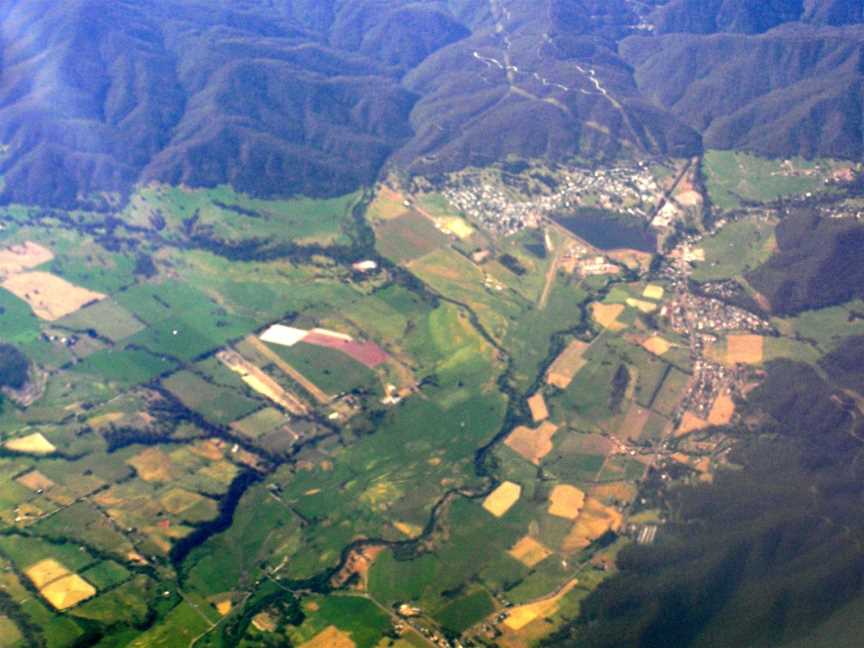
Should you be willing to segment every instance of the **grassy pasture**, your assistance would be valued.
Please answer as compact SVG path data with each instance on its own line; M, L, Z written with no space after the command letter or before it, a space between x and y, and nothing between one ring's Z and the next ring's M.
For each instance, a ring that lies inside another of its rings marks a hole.
M446 245L447 239L434 225L429 219L415 212L410 212L395 218L378 223L374 226L376 237L376 247L380 254L397 263L402 263L416 259Z
M775 222L766 220L762 217L755 217L729 223L713 236L704 240L701 245L705 253L705 261L697 263L692 275L694 280L702 282L732 279L758 267L768 260L776 247L774 232Z
M219 239L233 241L261 239L275 243L290 242L303 244L314 243L325 245L347 241L341 229L350 217L352 208L359 198L357 193L329 199L300 198L284 200L262 200L238 193L226 185L207 189L191 189L161 185L151 185L141 190L132 199L123 217L140 226L151 226L151 217L158 212L166 223L165 235L178 240L188 228L198 232L209 230ZM192 217L197 214L195 225L185 225Z
M552 336L556 333L574 328L582 322L581 304L588 296L582 289L571 284L568 280L558 277L553 285L545 309L541 310L533 307L528 308L509 325L504 344L513 357L515 378L520 388L527 389L534 381L541 365L546 359L550 350Z
M135 334L143 329L144 325L125 309L109 298L89 306L59 320L57 324L63 327L81 331L94 330L99 334L115 342Z
M491 614L495 609L494 602L485 590L477 590L471 593L456 599L451 602L436 614L436 619L443 627L455 633L461 633Z
M688 375L675 368L671 368L667 374L659 391L651 406L656 411L665 416L671 416L684 395L684 391L690 379Z
M856 335L864 335L864 318L859 316L864 313L864 303L859 300L842 306L806 311L793 318L782 320L775 320L775 324L789 337L796 336L815 345L823 352L829 352L835 349L846 337Z
M177 364L171 359L159 356L147 350L127 347L121 350L107 349L99 351L89 356L72 368L77 373L96 376L121 387L129 387L148 382L153 379L176 368Z
M471 307L486 330L493 338L501 340L506 333L511 318L518 316L526 305L525 301L512 291L498 291L484 285L485 277L482 269L460 254L449 248L443 248L430 253L410 263L408 267L410 271L440 294L466 304Z
M41 324L26 303L5 289L0 289L0 339L13 343L28 342L38 337L41 329Z
M234 522L228 530L212 537L205 543L193 550L184 564L184 570L191 588L207 596L224 593L252 583L258 574L258 565L263 562L275 567L285 558L291 559L300 545L300 521L288 513L284 506L268 495L263 485L255 485L242 497L235 513Z
M292 347L276 345L267 345L290 365L317 386L330 394L338 394L360 388L363 389L378 390L378 379L374 372L363 365L337 350L308 344L301 342Z
M784 167L784 161L765 159L741 152L710 150L705 153L702 170L705 176L709 196L714 205L721 209L732 209L740 206L742 200L754 202L769 202L781 197L825 190L824 179L831 172L832 164L826 161L812 162L797 158L791 160L792 171Z
M201 413L207 419L215 423L225 425L251 413L260 407L260 403L231 388L213 384L205 380L198 375L188 370L184 370L163 379L162 384L186 406Z
M295 645L301 645L317 636L328 627L333 626L346 633L350 636L357 648L376 648L384 635L391 627L390 617L372 602L362 597L342 595L334 595L326 597L316 596L309 598L304 607L306 618L300 626L288 631Z

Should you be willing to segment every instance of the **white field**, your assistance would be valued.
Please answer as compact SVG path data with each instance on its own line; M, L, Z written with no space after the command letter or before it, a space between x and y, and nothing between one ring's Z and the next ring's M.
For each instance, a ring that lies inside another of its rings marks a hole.
M292 347L303 339L308 333L308 331L278 324L272 326L261 335L260 339L265 342L288 347Z

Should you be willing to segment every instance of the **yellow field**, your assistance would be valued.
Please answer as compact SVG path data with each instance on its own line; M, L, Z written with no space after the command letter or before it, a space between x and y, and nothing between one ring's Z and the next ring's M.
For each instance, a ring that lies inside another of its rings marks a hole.
M486 497L483 503L483 508L496 517L501 517L518 501L521 495L521 486L513 482L505 481Z
M578 581L574 578L564 586L554 595L533 603L519 606L512 608L509 612L508 618L504 621L504 625L511 630L518 631L524 628L530 623L539 618L547 618L553 615L557 611L560 602L576 585Z
M654 301L658 301L663 299L665 293L664 289L660 286L648 284L644 290L642 296L646 298Z
M686 411L683 416L676 432L676 436L682 436L708 427L708 422L690 411Z
M96 589L81 577L71 572L60 563L52 559L45 559L31 566L25 570L25 574L42 595L55 609L64 610L74 606L96 594Z
M2 282L2 287L28 303L36 316L46 320L53 321L75 312L87 304L104 299L107 295L76 286L59 277L46 272L33 271L9 276Z
M59 610L64 610L73 607L83 601L90 598L96 594L96 589L81 577L76 574L69 574L69 575L55 581L48 585L40 591L41 595L55 608Z
M549 514L559 517L574 520L578 518L585 503L585 493L581 490L571 485L563 484L555 486L550 496L548 510Z
M620 304L614 304L592 303L591 306L592 316L598 324L604 328L614 331L619 331L627 327L618 321L618 317L624 312L624 305Z
M570 384L575 376L584 366L587 363L583 356L589 345L583 341L577 340L573 340L557 358L550 367L547 373L546 382L561 389L566 389Z
M422 532L422 528L416 525L411 524L399 521L393 523L393 526L398 530L405 535L409 537L418 537Z
M637 299L633 298L626 298L626 304L631 307L636 309L644 313L651 313L655 311L657 307L655 303Z
M232 371L238 374L241 378L250 388L264 396L291 413L299 415L307 414L308 410L305 405L298 397L284 389L280 384L261 369L250 362L234 350L226 349L217 353L217 358Z
M458 217L434 217L433 220L440 230L447 234L451 234L462 240L470 238L474 234L475 230L472 226L463 219Z
M25 575L29 578L36 588L39 589L56 580L71 573L68 569L54 559L46 559L34 564L24 570Z
M628 504L634 500L638 492L636 485L631 482L622 482L624 481L599 484L592 486L589 492L590 496L602 502L608 502L613 499L623 503Z
M379 191L374 200L369 206L368 212L371 217L384 220L389 220L397 217L405 213L408 209L404 204L405 199L404 195L386 186L382 186Z
M526 566L531 568L538 564L554 553L544 545L530 536L525 536L516 543L508 552L512 557Z
M725 425L731 422L735 412L735 404L732 398L727 394L721 394L715 401L709 414L708 421L711 425Z
M16 482L34 492L39 490L46 491L57 485L54 482L37 470L34 470L16 479Z
M559 427L547 421L541 424L538 428L534 429L524 426L516 427L507 438L505 444L525 459L537 465L553 448L552 438Z
M148 448L137 455L127 460L127 463L135 469L139 477L144 481L167 482L173 480L173 474L171 470L172 464L170 457L166 454L157 448Z
M661 356L669 351L673 345L663 338L658 335L653 335L640 344L642 347L654 355Z
M6 449L11 451L39 455L45 455L53 453L57 448L52 444L40 433L35 433L22 437L8 441L3 445Z
M300 648L356 648L356 645L349 635L333 626L329 627L304 644L301 644Z
M31 241L26 242L0 249L0 276L6 276L24 271L51 261L54 257L53 253L48 249Z
M549 417L549 412L542 392L538 392L531 397L527 399L528 406L531 412L532 418L535 423L540 423Z
M589 497L570 531L562 543L562 551L571 552L583 549L609 531L617 531L623 523L623 517L620 512L603 504L599 500Z
M218 600L215 603L215 607L220 616L225 616L230 613L233 607L233 604L229 596Z
M755 335L731 335L727 337L727 342L726 362L731 365L740 363L745 364L758 364L763 361L764 353L764 337Z

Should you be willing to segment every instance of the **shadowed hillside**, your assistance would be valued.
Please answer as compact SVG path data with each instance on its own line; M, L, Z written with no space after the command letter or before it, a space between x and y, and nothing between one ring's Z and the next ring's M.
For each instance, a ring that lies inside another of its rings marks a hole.
M3 201L103 208L121 200L137 182L152 180L199 185L226 183L256 195L335 195L373 181L387 162L416 173L433 173L493 162L509 156L565 159L574 155L599 161L649 154L692 155L703 146L748 148L768 155L861 156L861 3L841 0L704 1L560 0L440 0L421 3L409 0L218 0L69 0L9 0L0 7L0 138L2 145Z

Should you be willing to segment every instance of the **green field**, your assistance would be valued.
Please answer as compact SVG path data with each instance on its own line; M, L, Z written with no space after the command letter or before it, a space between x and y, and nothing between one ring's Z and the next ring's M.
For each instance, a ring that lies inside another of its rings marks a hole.
M306 618L301 626L289 632L296 645L300 645L316 636L327 627L334 626L349 635L358 648L375 648L381 640L383 635L392 627L389 616L368 599L355 596L335 595L326 597L316 596L308 599L317 608L313 611L307 606Z
M492 613L495 609L495 605L488 593L483 590L479 590L454 600L436 614L436 620L445 628L455 633L460 634Z
M292 347L277 345L269 345L276 353L314 384L329 394L335 395L358 389L380 391L380 386L376 374L365 366L337 350L300 342Z
M128 347L122 350L115 350L111 349L99 351L88 357L74 367L75 372L92 376L96 376L121 387L129 387L147 382L176 368L177 363L167 357L161 357L150 351L142 349Z
M414 260L444 246L447 241L446 236L440 232L430 220L415 212L410 212L391 220L385 221L377 225L376 230L377 249L380 254L398 263Z
M143 329L144 325L127 311L112 300L106 299L83 309L64 318L57 322L59 326L82 331L94 330L100 335L106 337L115 342L135 334Z
M831 171L831 162L811 162L796 158L790 160L790 167L785 167L782 160L770 160L739 152L729 151L709 150L704 155L703 168L710 200L719 209L732 209L740 206L743 200L751 202L769 202L785 196L825 190L824 180Z
M701 282L731 279L753 270L768 260L776 247L774 232L775 222L757 217L730 223L713 236L704 240L701 245L705 253L705 261L697 263L692 275L693 279Z
M249 414L260 406L259 402L233 390L212 384L190 371L183 371L172 375L162 381L163 386L174 394L189 408L200 412L207 419L220 424L225 424Z
M651 406L656 411L665 416L671 416L682 398L690 376L673 367L666 375L665 379Z
M165 232L178 240L190 231L200 233L207 232L216 238L231 241L263 239L272 243L327 244L344 242L343 227L350 218L352 208L359 198L357 193L324 200L301 197L289 200L260 200L237 192L227 186L193 190L162 185L146 187L133 197L122 217L144 227L151 226L157 213L165 220Z

